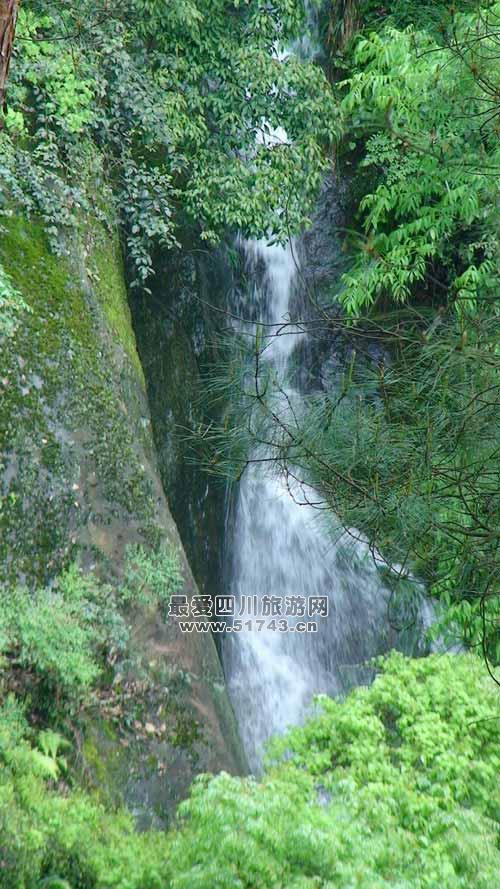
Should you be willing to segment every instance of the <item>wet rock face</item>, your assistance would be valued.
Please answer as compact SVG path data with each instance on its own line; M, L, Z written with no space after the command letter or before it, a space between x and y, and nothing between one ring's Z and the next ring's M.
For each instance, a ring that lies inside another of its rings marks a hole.
M200 253L188 247L180 253L159 253L155 259L155 275L150 284L152 294L132 293L131 307L138 348L145 374L155 443L161 477L169 496L169 503L198 585L203 593L213 595L221 592L225 504L225 485L220 479L214 480L201 468L189 437L190 433L209 418L207 383L218 362L219 336L230 323L224 311L228 304L227 296L232 286L232 271L225 250Z
M3 507L1 516L0 575L4 583L20 580L31 585L47 583L79 554L90 562L94 547L111 561L120 557L126 540L153 539L159 535L155 514L154 473L150 465L153 453L140 420L148 421L148 411L141 378L142 373L131 334L117 248L98 232L86 232L84 243L71 245L72 262L49 254L41 231L33 224L14 219L0 243L0 260L32 311L24 315L15 335L4 341L1 356L3 389L0 411ZM126 533L119 529L127 515ZM137 438L133 432L134 425L142 434ZM108 290L113 286L114 305Z
M309 228L298 240L297 249L299 268L291 302L293 316L303 320L308 335L298 346L294 357L296 368L294 376L295 385L303 392L335 389L345 368L355 353L358 364L371 367L390 360L387 350L381 346L375 335L370 336L364 331L362 342L342 323L343 311L336 297L341 283L341 276L349 268L350 258L346 232L356 227L356 202L355 193L360 183L354 182L345 166L341 173L332 172L325 178Z
M303 321L307 336L297 347L294 357L294 383L301 392L309 392L323 387L323 367L328 363L339 372L345 360L346 339L329 320L341 316L341 308L335 301L335 295L341 275L346 267L346 255L342 250L346 211L346 188L333 171L326 176L311 221L311 225L300 237L297 244L298 270L290 305L293 317Z
M342 252L342 229L344 224L346 192L345 186L333 172L326 177L318 199L310 228L303 235L300 241L301 276L306 287L311 287L317 297L326 297L325 289L334 284L345 267L345 257Z
M83 227L77 239L65 245L67 256L55 257L48 250L42 230L32 222L12 218L0 240L0 262L32 312L23 314L16 332L1 343L0 356L0 594L19 581L32 587L50 582L74 560L109 582L120 582L126 545L138 543L146 547L167 543L180 551L187 596L197 591L160 479L142 366L136 350L118 244L100 229ZM131 706L138 708L138 726L153 725L155 731L124 732L99 713L85 727L82 740L83 774L105 796L126 801L141 820L166 819L198 771L244 769L218 658L211 635L181 634L176 623L165 623L157 613L139 609L130 616L132 631L127 680L135 691ZM165 708L165 730L156 732L158 706Z

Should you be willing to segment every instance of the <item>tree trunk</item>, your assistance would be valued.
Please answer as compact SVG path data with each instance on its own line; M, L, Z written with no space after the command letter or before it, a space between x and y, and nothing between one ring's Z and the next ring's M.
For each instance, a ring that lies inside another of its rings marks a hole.
M16 23L20 0L0 0L0 112L5 109L5 102L6 84L9 68L15 32ZM0 118L0 129L2 125Z

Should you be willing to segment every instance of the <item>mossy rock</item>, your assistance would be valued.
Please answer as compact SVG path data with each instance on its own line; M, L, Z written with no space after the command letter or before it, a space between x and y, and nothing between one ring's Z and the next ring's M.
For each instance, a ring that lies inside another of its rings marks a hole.
M49 583L75 559L84 570L94 570L105 582L120 582L126 545L138 543L146 547L169 543L180 553L187 596L197 592L175 524L168 508L157 465L143 371L136 348L126 292L118 238L99 226L82 223L72 236L61 243L61 256L52 255L40 224L14 217L8 219L0 236L0 264L31 311L20 312L16 331L3 339L0 360L0 583L6 589L19 581L31 587ZM182 635L175 623L166 624L158 613L137 610L132 616L132 647L129 670L131 683L144 676L152 693L146 702L138 691L136 704L141 710L141 725L152 724L166 688L170 704L164 737L138 737L99 712L83 726L80 774L112 800L124 799L142 820L164 817L185 793L194 775L201 770L242 770L244 765L212 635Z
M4 340L0 362L1 387L0 426L2 437L2 507L0 515L0 578L5 582L20 579L29 584L47 582L74 558L78 549L90 550L125 512L131 515L139 537L153 530L155 508L153 487L144 464L148 416L142 371L135 347L117 245L101 231L81 231L69 249L68 259L50 254L42 229L33 222L13 218L0 242L0 262L32 311L22 316L15 334ZM98 257L101 273L95 270L94 255ZM109 278L104 277L103 268L109 269Z

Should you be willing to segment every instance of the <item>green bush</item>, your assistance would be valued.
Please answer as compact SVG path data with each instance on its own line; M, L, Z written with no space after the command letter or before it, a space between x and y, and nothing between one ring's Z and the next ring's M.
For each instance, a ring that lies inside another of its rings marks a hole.
M226 775L197 781L190 800L181 806L182 827L174 838L173 850L178 864L171 886L179 889L246 887L329 887L420 889L451 889L495 886L500 860L496 840L500 810L496 775L500 764L497 696L481 662L473 657L433 657L411 661L396 653L378 666L382 672L371 687L354 690L343 703L322 698L320 715L275 743L270 766L262 781L235 779Z
M499 158L497 115L499 77L495 51L499 36L500 4L494 3L470 15L454 16L446 41L438 43L432 32L410 26L402 31L390 26L361 35L354 43L346 79L337 86L347 147L361 153L359 173L367 170L366 191L359 204L360 233L352 238L352 267L342 278L339 297L349 313L355 316L372 306L424 300L454 303L459 314L473 312L478 298L494 298L498 249L497 182L491 172L497 169Z
M260 0L180 0L174 4L150 0L119 0L105 13L91 1L30 0L20 6L8 91L9 108L0 138L0 214L4 199L42 217L55 251L63 249L59 231L78 224L82 211L106 219L103 207L113 206L121 222L133 283L143 285L152 273L155 247L176 248L186 228L212 243L230 226L262 237L269 229L285 239L290 226L299 227L306 217L326 163L323 148L331 140L336 124L335 104L322 69L292 58L278 67L272 50L277 41L283 46L306 28L304 6L299 0L281 0L265 7ZM270 127L284 127L290 138L279 145L256 138Z
M497 840L500 813L497 777L500 764L499 747L498 696L479 659L473 656L435 656L414 661L396 653L378 664L379 675L371 687L357 689L342 702L320 697L318 714L306 724L273 743L263 780L218 775L197 778L190 798L180 806L177 822L168 833L135 833L131 819L125 812L108 813L92 796L55 786L54 775L58 752L54 742L49 764L33 755L40 745L29 733L16 703L9 699L0 711L0 784L1 886L6 889L37 889L64 880L71 889L341 889L352 886L361 889L490 889L497 884L500 862Z
M178 554L168 547L148 552L138 546L129 549L126 556L123 583L117 588L102 583L92 574L84 574L74 565L50 587L33 591L24 588L0 590L0 653L5 671L3 679L25 682L26 691L35 696L33 704L51 712L53 707L72 707L82 702L99 679L103 668L125 652L129 636L129 629L124 613L126 605L165 607L171 597L183 584Z
M0 709L0 885L4 889L102 889L109 886L124 889L158 889L165 886L167 859L165 837L152 833L142 837L134 832L132 819L125 812L113 814L106 811L96 798L80 792L72 792L60 781L64 762L59 754L62 739L53 733L42 733L36 738L29 731L20 707L12 698L8 698Z
M80 598L66 576L60 590L44 589L32 593L26 589L16 589L2 594L0 615L2 638L1 649L10 669L17 668L32 671L52 689L57 688L71 696L80 694L96 680L99 670L95 655L95 634L99 635L99 626L94 624L87 607L92 602L84 597Z

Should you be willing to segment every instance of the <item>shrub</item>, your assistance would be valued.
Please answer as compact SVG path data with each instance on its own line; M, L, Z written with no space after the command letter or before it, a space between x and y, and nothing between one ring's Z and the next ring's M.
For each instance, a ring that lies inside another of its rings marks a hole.
M3 591L0 596L0 654L7 672L3 675L7 684L24 684L25 690L35 695L33 705L51 711L54 706L74 708L84 700L100 677L103 667L126 649L130 631L123 613L123 606L132 604L164 607L173 592L177 591L183 582L177 553L167 547L147 552L137 545L127 552L123 584L118 588L102 583L92 574L85 575L74 565L48 588L33 591L23 588Z
M180 806L176 825L166 834L152 831L136 835L131 818L124 812L110 813L90 795L54 787L58 750L53 742L49 765L33 756L41 741L29 736L19 706L9 698L0 710L0 782L1 884L4 889L40 889L45 885L75 889L313 889L355 886L359 889L487 889L496 885L500 859L496 841L499 815L498 775L498 701L495 689L476 656L434 656L416 661L394 654L378 663L379 674L372 686L355 690L343 701L319 698L319 712L306 724L273 743L263 780L220 775L198 777L189 799Z

